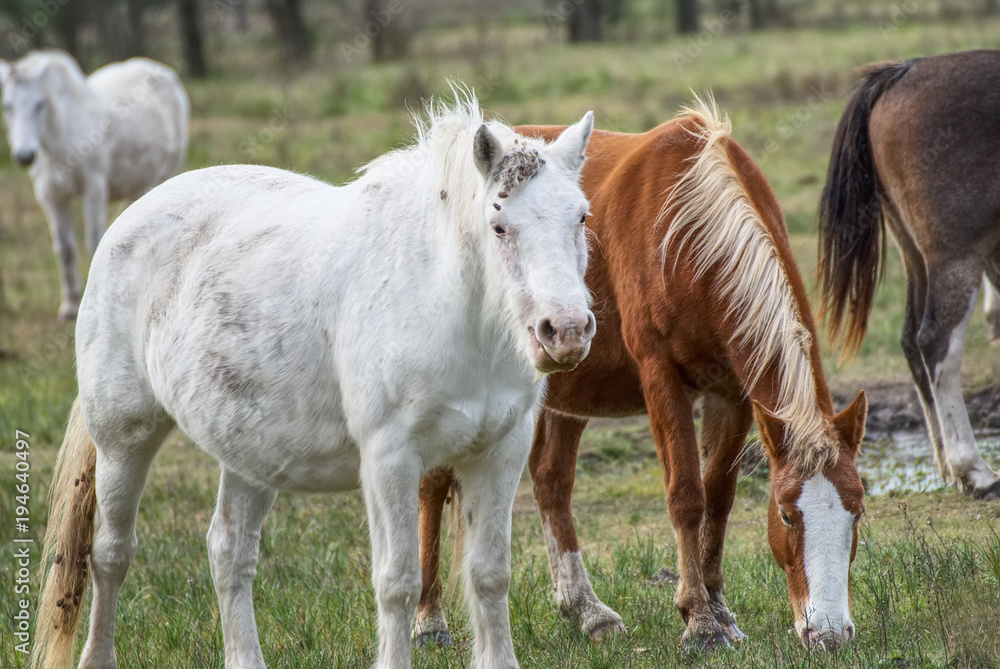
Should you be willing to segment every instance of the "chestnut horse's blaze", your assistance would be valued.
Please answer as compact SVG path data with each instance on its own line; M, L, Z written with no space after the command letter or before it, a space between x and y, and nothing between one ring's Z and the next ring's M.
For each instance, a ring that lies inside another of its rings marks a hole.
M679 581L674 602L688 625L682 639L685 646L716 646L744 638L723 598L722 551L745 437L755 417L771 463L772 492L768 532L773 555L786 574L797 629L804 643L831 647L854 634L849 612L848 571L856 547L856 520L863 508L863 490L854 464L868 406L862 393L846 411L836 415L821 367L814 325L804 287L793 261L780 208L761 171L730 135L730 125L711 104L701 104L681 117L641 135L594 131L582 180L593 214L588 224L595 237L587 277L600 323L590 354L573 372L551 375L529 462L544 531L559 610L593 637L625 630L620 617L596 597L583 564L569 506L578 444L588 417L633 415L647 412L663 470L668 509L677 537ZM421 558L424 583L415 636L448 639L441 606L437 559L441 511L450 477L439 472L421 485ZM704 397L700 459L692 407L693 396ZM561 132L557 127L522 127L522 134L550 138Z

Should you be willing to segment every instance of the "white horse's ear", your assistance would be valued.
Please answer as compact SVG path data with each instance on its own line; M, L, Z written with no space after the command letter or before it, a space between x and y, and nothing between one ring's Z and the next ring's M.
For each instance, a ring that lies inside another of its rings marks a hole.
M488 175L503 156L503 149L501 143L488 128L484 123L478 130L474 139L473 154L476 165L484 177L488 178Z
M593 128L593 111L588 111L579 122L567 128L548 148L548 154L573 171L579 171L582 167L585 157L585 153Z

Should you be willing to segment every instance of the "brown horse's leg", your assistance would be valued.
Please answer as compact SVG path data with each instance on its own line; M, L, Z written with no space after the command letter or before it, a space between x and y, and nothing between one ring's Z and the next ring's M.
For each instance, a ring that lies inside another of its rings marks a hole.
M652 430L664 476L667 504L677 543L679 580L674 601L687 626L681 640L683 649L698 647L710 648L727 643L726 630L714 617L702 565L701 531L706 508L705 488L701 477L699 453L693 418L691 402L670 362L649 357L640 362L640 371Z
M594 591L583 563L572 518L571 499L579 441L587 423L586 419L577 418L543 409L537 424L529 462L535 497L541 519L558 608L564 618L578 620L582 631L595 639L625 630L621 617L599 600Z
M454 477L450 468L439 468L430 471L422 478L419 490L419 505L420 563L423 582L420 601L418 605L413 638L421 645L431 641L444 645L451 645L451 640L441 603L442 586L440 576L440 539L443 508Z
M703 405L702 447L706 459L703 478L706 498L706 509L701 535L702 565L705 584L711 601L711 608L716 619L726 630L726 637L733 643L746 637L737 627L723 597L723 576L721 567L727 522L733 504L742 451L746 436L752 424L752 409L745 397L736 400L706 392Z
M906 277L906 301L900 343L912 375L924 413L929 436L940 475L945 481L949 480L941 428L937 415L931 382L918 345L918 338L927 300L927 271L923 257L906 227L899 222L898 214L890 214L887 218L902 255Z
M973 496L993 498L1000 496L1000 478L985 462L977 446L963 398L961 383L961 368L966 332L978 295L983 265L971 258L943 258L935 255L927 258L928 288L924 314L917 340L917 345L931 381L938 419L941 428L945 458L951 481Z

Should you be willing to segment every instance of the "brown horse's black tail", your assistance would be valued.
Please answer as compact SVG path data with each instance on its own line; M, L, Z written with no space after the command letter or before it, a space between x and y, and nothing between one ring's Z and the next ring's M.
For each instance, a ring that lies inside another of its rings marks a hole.
M822 193L819 216L819 276L822 289L823 309L832 338L840 337L846 312L851 313L844 342L844 354L856 353L862 341L885 256L885 239L878 180L872 155L869 128L871 111L877 99L913 67L914 61L875 64L865 72L857 90L849 102L836 131L827 180Z

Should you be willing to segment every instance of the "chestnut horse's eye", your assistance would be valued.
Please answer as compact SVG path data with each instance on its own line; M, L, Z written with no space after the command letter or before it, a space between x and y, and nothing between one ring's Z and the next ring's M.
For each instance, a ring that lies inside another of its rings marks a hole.
M505 235L507 231L503 225L497 224L492 225L492 229L496 235L496 236L501 237Z
M784 511L780 512L781 519L784 524L789 527L793 527L793 523Z

